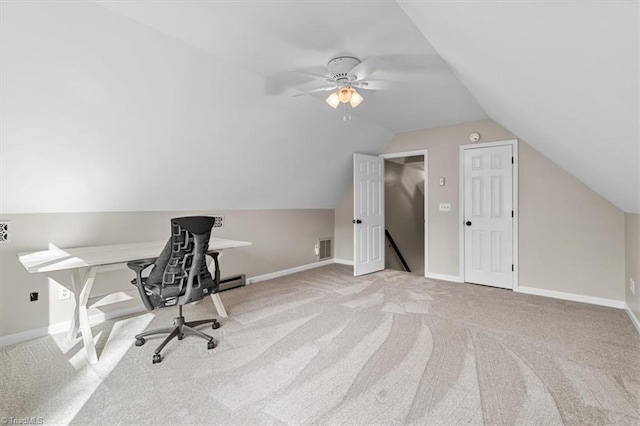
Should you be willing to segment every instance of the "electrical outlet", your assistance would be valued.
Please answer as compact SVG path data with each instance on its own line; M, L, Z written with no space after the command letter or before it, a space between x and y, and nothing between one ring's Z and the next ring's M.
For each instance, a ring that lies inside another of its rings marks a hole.
M319 249L319 244L315 244L314 249L315 255L318 256L320 254Z
M33 302L37 301L39 296L38 292L31 292L30 295L30 301Z
M70 298L70 290L67 288L63 286L60 286L58 290L58 299L61 300L65 300Z
M447 212L451 211L451 204L449 203L440 203L439 206L439 211L442 211Z
M635 294L635 282L633 278L630 278L629 280L629 284L630 290L632 294Z

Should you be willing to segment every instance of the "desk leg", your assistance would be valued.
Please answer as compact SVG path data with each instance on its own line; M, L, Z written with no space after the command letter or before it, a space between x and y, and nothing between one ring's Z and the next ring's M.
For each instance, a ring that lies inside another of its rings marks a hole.
M98 361L89 319L87 305L98 267L90 267L82 279L76 269L72 274L72 283L74 290L74 296L76 300L76 305L69 333L70 340L76 337L79 328L81 332L88 360L90 364L94 364ZM81 281L83 282L81 290L78 288Z
M211 295L212 300L214 304L219 316L225 318L228 316L225 308L219 295L219 293L216 293Z
M80 286L80 276L78 270L74 269L71 273L71 286L73 297L74 295L75 303L74 311L67 337L69 341L71 341L76 338L79 330L79 310L80 302L79 304Z
M218 315L224 318L228 317L226 310L220 297L218 293L216 293L211 295L211 298L217 311ZM212 263L211 257L207 256L206 259L207 266L212 275L214 275L216 271L211 271L210 267ZM219 258L220 258L222 254L220 251Z

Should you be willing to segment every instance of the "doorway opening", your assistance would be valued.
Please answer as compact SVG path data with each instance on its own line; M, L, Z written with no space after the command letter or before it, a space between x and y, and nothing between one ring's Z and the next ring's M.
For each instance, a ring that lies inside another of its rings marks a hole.
M385 254L385 268L405 271L424 276L427 270L427 182L427 152L425 150L381 155L384 160Z

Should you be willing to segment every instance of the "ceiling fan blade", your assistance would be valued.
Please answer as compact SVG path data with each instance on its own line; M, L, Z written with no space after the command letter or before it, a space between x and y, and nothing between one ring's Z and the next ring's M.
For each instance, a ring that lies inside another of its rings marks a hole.
M337 86L332 86L328 87L324 87L316 89L306 91L292 95L292 97L296 97L310 94L314 93L330 91L337 89Z
M329 82L316 80L312 80L304 83L291 86L296 90L300 92L304 92L317 89L324 88L329 86L333 86L336 84L333 82Z
M350 78L354 76L356 81L363 80L365 79L379 69L382 64L382 60L375 57L370 57L362 62L356 66L348 73Z
M297 74L300 74L313 79L322 81L327 82L333 82L333 81L330 77L323 75L316 74L304 71L296 71Z
M353 86L360 89L369 90L394 90L401 89L407 86L406 82L393 81L373 80L368 80L355 83Z

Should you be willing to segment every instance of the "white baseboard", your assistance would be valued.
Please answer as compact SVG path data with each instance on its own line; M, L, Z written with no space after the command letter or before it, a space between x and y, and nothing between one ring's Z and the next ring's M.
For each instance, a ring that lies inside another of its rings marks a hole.
M624 300L620 301L541 289L520 286L513 291L517 292L574 301L617 308L626 310L636 329L640 334L640 323ZM67 321L39 328L0 337L0 347L11 345L52 334L56 334L68 330L71 322ZM346 265L353 265L353 261L335 258L257 276L246 279L247 285L280 277L336 263ZM138 313L145 311L144 305L140 304L121 308L111 309L105 312L99 311L91 315L89 319L92 326L108 320ZM427 273L425 277L440 280L462 283L464 281L458 276L433 273Z
M0 337L0 347L8 346L49 335L56 334L67 331L70 327L72 321L66 321L39 328L28 330L21 332ZM117 309L113 309L106 312L101 311L88 316L91 326L97 325L114 318L122 317L142 312L147 309L141 304Z
M246 280L247 284L251 284L272 279L315 268L323 266L333 264L335 259L328 259L328 260L317 262L283 270L270 273L248 278Z
M35 329L28 330L21 332L0 337L0 347L16 344L48 335L60 333L69 329L70 325L70 321L66 321ZM120 308L110 309L105 312L99 311L90 315L90 324L93 326L108 320L137 313L144 312L145 308L140 301L140 304ZM323 266L333 264L335 259L331 259L318 262L249 278L247 278L246 283L250 284L275 278Z
M633 324L637 332L640 334L640 321L635 315L628 305L629 304L625 303L625 309Z
M626 304L624 301L611 299L587 296L576 294L528 287L520 286L518 288L513 290L516 292L547 297L559 299L579 302L615 308L624 309Z
M459 283L463 283L464 281L458 276L443 274L427 272L426 275L427 278L453 282Z

